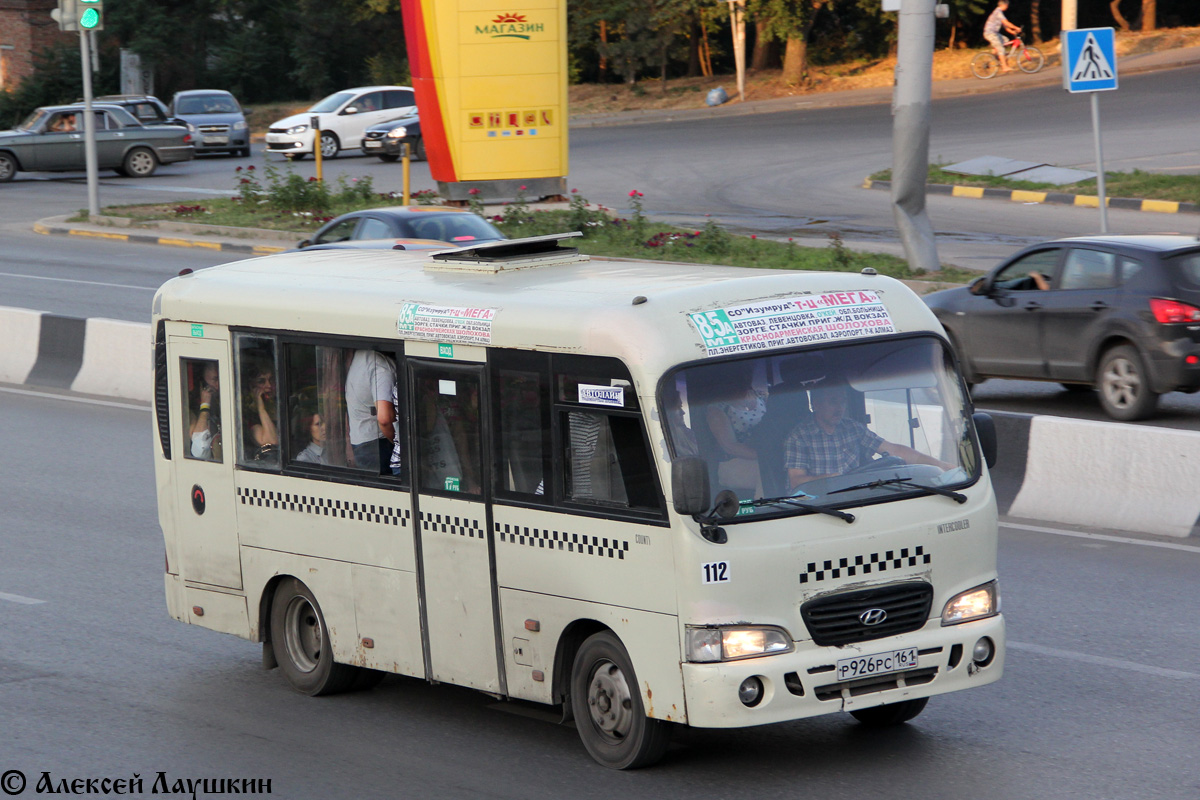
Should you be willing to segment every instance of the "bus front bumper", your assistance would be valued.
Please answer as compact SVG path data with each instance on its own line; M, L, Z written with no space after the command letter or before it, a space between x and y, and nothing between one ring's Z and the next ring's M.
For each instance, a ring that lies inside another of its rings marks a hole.
M1005 649L1005 627L1002 615L944 628L936 618L917 632L839 647L814 647L809 642L793 653L718 663L686 663L682 665L689 726L727 728L774 723L836 712L863 709L982 686L998 680L1003 672ZM837 661L914 647L919 651L916 668L854 680L838 681L836 674ZM750 678L757 678L762 687L758 701L750 707L739 699L739 688ZM975 644L985 636L992 641L993 655L983 666L972 661Z

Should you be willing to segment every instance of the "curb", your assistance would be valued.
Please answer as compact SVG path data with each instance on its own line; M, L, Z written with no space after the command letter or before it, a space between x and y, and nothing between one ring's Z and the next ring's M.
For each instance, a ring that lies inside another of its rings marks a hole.
M131 233L122 233L82 228L59 227L39 221L33 224L33 232L45 235L64 235L178 247L206 249L216 251L247 253L257 255L265 255L282 252L290 248L281 246L251 245L205 240Z
M1022 203L1068 205L1082 207L1099 208L1099 196L1069 194L1065 193L940 184L928 184L926 188L927 194L976 199L996 199ZM1200 204L1186 202L1108 197L1105 205L1110 208L1157 213L1200 213ZM861 187L865 189L890 190L891 182L874 180L867 178Z

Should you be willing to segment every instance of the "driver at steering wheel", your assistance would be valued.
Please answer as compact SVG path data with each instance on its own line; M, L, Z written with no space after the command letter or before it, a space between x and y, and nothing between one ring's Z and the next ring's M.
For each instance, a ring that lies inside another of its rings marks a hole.
M810 390L811 419L800 423L791 431L785 442L785 463L790 487L794 489L805 482L838 475L865 465L867 453L895 456L906 462L933 465L945 470L952 469L952 465L904 445L888 442L860 422L845 418L848 386L842 382Z

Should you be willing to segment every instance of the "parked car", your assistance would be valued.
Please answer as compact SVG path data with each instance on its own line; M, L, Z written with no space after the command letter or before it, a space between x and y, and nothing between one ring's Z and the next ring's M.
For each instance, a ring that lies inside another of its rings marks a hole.
M360 148L365 129L374 124L416 113L415 96L411 87L389 86L371 86L344 90L328 96L306 111L270 124L266 138L268 152L280 153L291 159L299 159L313 152L313 133L310 126L312 117L317 115L321 131L321 153L323 158L335 158L342 149Z
M223 152L247 158L250 154L250 134L243 109L231 93L221 90L189 90L176 93L172 99L171 110L174 119L186 125L193 138L197 153Z
M105 95L93 98L93 102L109 105L117 105L126 109L140 122L144 124L165 124L171 122L171 115L169 109L161 100L151 95ZM77 104L81 104L84 100L80 99L75 100Z
M38 108L14 129L0 132L0 182L11 181L18 171L78 171L85 170L83 105L73 104ZM193 159L195 151L187 128L169 124L144 125L124 108L116 105L93 104L96 127L96 152L98 167L131 177L146 177L153 174L159 165Z
M344 242L357 242L388 240L414 240L439 246L450 247L504 240L506 236L489 222L468 210L436 206L398 206L352 212L335 218L320 229L311 238L301 241L298 246L302 248ZM362 246L383 247L382 243Z
M365 130L362 143L363 153L376 155L381 161L394 162L402 156L405 142L410 145L410 157L415 160L425 160L426 155L422 137L419 116L413 115L374 125Z
M1200 239L1179 235L1127 235L1061 239L1025 248L987 275L966 286L933 293L925 299L950 336L968 382L975 383L993 377L1060 382L1068 389L1096 388L1103 411L1117 420L1134 420L1152 416L1160 394L1173 391L1196 392L1200 387Z

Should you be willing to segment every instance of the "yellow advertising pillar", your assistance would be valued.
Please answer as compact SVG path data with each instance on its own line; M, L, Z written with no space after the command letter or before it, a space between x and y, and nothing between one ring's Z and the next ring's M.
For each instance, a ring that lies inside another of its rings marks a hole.
M567 39L566 0L519 0L516 4L489 0L402 0L406 40L426 152L432 175L445 199L465 201L476 188L482 200L512 197L523 187L525 196L534 198L565 194L568 167L567 102Z

